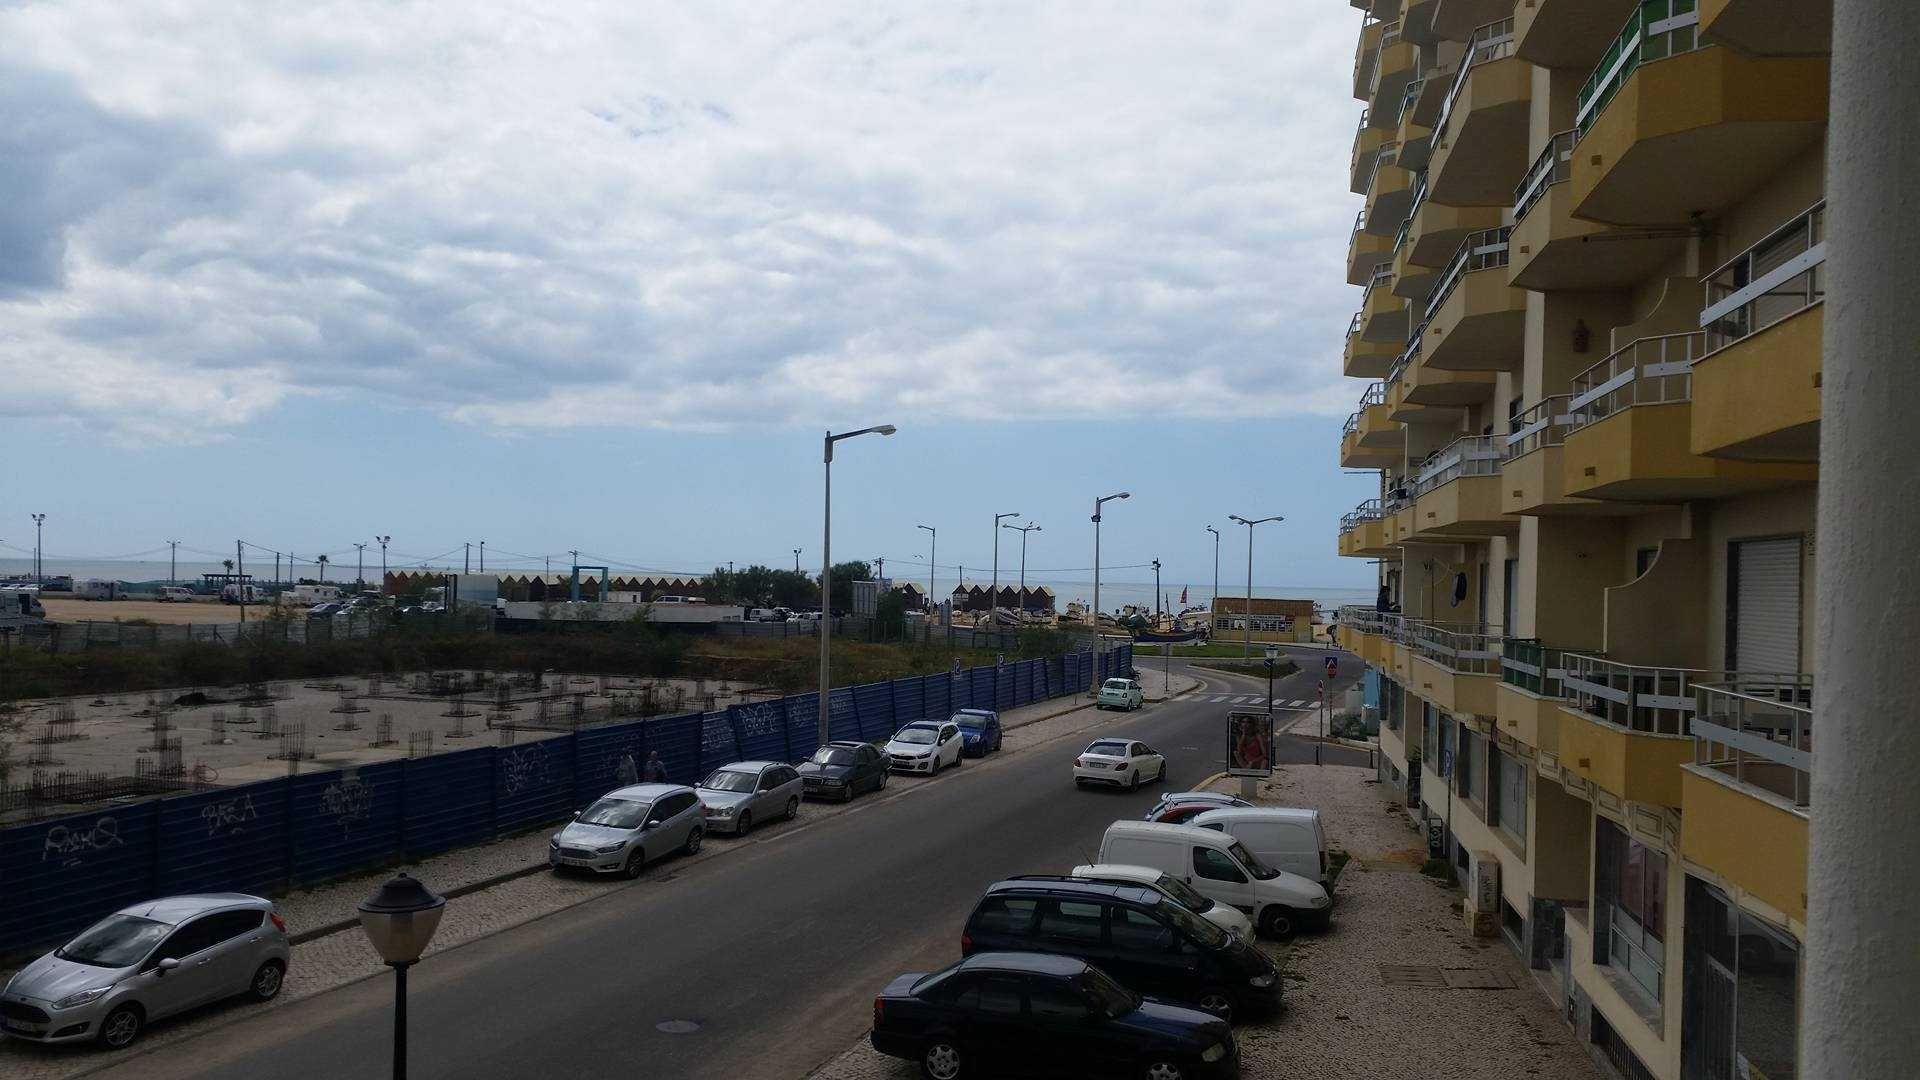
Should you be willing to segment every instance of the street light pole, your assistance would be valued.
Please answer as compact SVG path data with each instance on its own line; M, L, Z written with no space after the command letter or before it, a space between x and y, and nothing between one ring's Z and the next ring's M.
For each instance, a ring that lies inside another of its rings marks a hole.
M993 543L993 562L992 581L989 612L998 611L997 571L998 561L998 533L1001 527L1001 522L1006 518L1019 516L1018 511L1008 513L994 515Z
M391 539L391 535L378 535L373 538L381 547L381 567L382 573L381 594L385 596L387 581L387 547Z
M34 571L36 583L44 586L44 570L42 556L42 528L47 515L43 513L32 513L31 516L36 526L36 536L34 558Z
M1161 613L1161 561L1157 557L1151 562L1155 575L1155 628L1158 629L1158 620Z
M364 589L364 550L366 543L356 541L354 545L357 550L356 573L356 584Z
M931 526L920 524L916 528L929 532L930 536L929 569L929 583L927 603L938 606L935 577L937 566L937 530Z
M376 952L396 973L395 1023L392 1074L394 1080L405 1080L407 1067L406 975L409 968L418 961L428 945L444 912L446 900L403 872L358 905L360 925Z
M1219 558L1220 532L1214 527L1208 524L1205 529L1214 536L1214 568L1212 597L1209 603L1209 610L1217 621L1218 611L1219 583Z
M802 552L802 548L797 547L792 549L795 559L795 569L796 573L800 573L800 556Z
M867 434L893 435L897 429L892 424L883 424L836 435L828 431L823 438L823 539L822 570L820 582L821 618L818 625L820 645L818 708L818 743L824 746L829 740L830 696L831 581L831 470L835 442Z
M1091 621L1095 636L1096 651L1101 643L1101 632L1099 622L1101 612L1100 601L1100 555L1102 507L1107 501L1130 499L1130 492L1123 491L1110 495L1096 498L1091 519L1095 535L1093 568L1094 572L1093 607Z
M169 540L170 552L169 585L177 585L177 547L181 541L175 540Z
M1002 528L1022 533L1021 550L1020 591L1021 601L1023 605L1026 599L1024 582L1027 534L1033 531L1043 531L1042 527L1030 522L1024 526L1001 525Z
M1248 527L1248 551L1246 605L1244 612L1243 656L1251 657L1252 587L1253 557L1253 528L1259 524L1284 521L1284 517L1279 515L1254 520L1250 520L1238 515L1230 515L1230 520Z

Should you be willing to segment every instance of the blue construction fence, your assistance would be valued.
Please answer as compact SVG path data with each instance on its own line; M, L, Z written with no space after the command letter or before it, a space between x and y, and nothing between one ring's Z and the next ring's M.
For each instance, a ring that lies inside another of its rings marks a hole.
M693 783L713 768L736 760L805 760L818 746L818 693L809 693L697 713L600 726L520 745L477 748L143 801L0 830L0 957L58 941L112 911L147 898L192 892L237 891L268 895L342 876L354 870L410 860L553 822L633 777L650 752L658 752L674 782ZM1082 652L830 691L830 738L878 741L912 720L945 717L961 707L1008 709L1085 690L1110 675L1131 672L1131 647L1124 645L1101 652Z

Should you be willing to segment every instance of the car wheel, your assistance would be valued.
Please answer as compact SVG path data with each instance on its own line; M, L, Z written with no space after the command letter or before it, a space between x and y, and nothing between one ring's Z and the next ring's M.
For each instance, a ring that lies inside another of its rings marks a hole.
M1183 1080L1185 1074L1179 1064L1170 1060L1156 1059L1149 1062L1143 1070L1142 1074L1145 1080Z
M929 776L936 776L940 770L941 766L940 759L936 756L933 761L929 772Z
M963 1075L964 1061L961 1052L955 1044L946 1040L936 1040L928 1045L922 1054L921 1063L923 1074L931 1080L956 1080Z
M697 854L700 849L703 838L703 830L696 826L689 834L688 838L683 848L684 853L689 856Z
M1155 779L1156 782L1165 782L1166 763L1163 760L1157 773Z
M99 1038L102 1044L113 1050L122 1050L132 1045L138 1038L144 1025L144 1014L136 1005L126 1004L112 1010L101 1024L99 1031Z
M622 874L629 880L637 879L643 871L645 866L645 856L644 849L636 843L622 867Z
M890 770L880 773L874 790L879 791L884 790L887 785L890 778Z
M786 816L786 820L791 821L796 820L800 806L800 799L796 796L790 798L787 805Z
M1127 791L1133 792L1138 790L1140 783L1138 770L1135 770L1130 776Z
M1196 1001L1199 1008L1231 1023L1234 1009L1231 996L1223 989L1215 987L1203 990Z
M993 750L997 752L1002 748L1003 742L1003 734L997 734L993 747Z
M282 988L284 977L284 966L279 960L271 960L261 964L256 971L249 985L249 996L257 1002L267 1002L276 997Z
M1297 923L1294 913L1289 909L1280 905L1271 905L1261 912L1258 930L1269 937L1279 940L1290 938L1295 932Z
M736 823L736 837L746 837L752 826L752 816L750 811L742 811Z

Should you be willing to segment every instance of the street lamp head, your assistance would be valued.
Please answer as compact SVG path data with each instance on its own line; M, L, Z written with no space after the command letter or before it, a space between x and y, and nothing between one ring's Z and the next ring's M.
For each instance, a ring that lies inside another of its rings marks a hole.
M410 964L418 960L428 945L442 916L446 900L404 872L382 885L373 895L357 905L362 928L376 952L390 965Z
M884 436L890 436L895 434L897 429L894 425L888 424L880 425L872 429L870 429Z

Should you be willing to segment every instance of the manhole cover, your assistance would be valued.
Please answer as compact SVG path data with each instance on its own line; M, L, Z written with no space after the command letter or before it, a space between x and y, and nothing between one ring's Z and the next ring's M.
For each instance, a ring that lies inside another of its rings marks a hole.
M684 1019L669 1019L656 1023L656 1029L661 1032L672 1034L683 1034L695 1032L700 1029L701 1025L698 1021Z
M1513 988L1515 984L1510 977L1499 971L1487 969L1451 968L1444 971L1445 985L1451 988L1462 989L1502 989Z
M1434 966L1382 964L1380 970L1382 985L1430 988L1444 988L1449 984L1439 968Z

